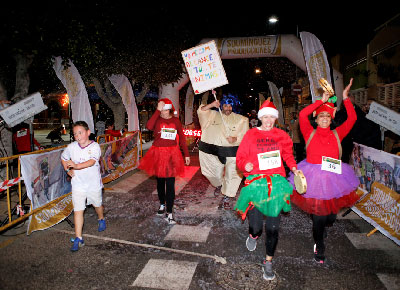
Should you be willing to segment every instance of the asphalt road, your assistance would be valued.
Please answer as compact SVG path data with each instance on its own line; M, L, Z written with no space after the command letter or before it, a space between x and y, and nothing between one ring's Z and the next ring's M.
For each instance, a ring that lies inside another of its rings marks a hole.
M106 185L103 198L107 223L106 231L97 233L97 220L94 209L90 207L86 210L84 232L85 246L75 253L70 252L70 239L73 235L73 228L65 221L50 229L26 235L26 223L0 235L0 289L222 289L400 289L400 248L378 232L367 239L366 234L373 228L353 213L337 221L328 231L326 255L328 260L323 266L313 261L313 243L310 217L294 206L291 213L281 216L280 235L273 265L277 278L271 282L263 280L260 264L265 254L264 235L253 253L246 250L245 241L248 234L247 220L243 223L233 211L218 210L217 206L221 197L214 197L213 189L200 172L197 152L192 152L192 164L187 169L187 175L176 182L177 193L175 207L175 214L178 224L172 226L155 214L158 208L158 199L156 194L156 180L136 170L118 180Z

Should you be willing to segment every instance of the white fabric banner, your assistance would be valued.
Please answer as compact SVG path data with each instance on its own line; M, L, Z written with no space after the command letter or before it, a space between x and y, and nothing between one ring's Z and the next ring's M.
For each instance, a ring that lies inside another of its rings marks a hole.
M185 108L185 125L189 125L189 124L193 123L193 111L194 93L193 88L191 84L189 84L186 95Z
M270 93L273 99L273 102L275 106L278 110L279 114L278 122L279 122L281 126L284 126L284 122L283 109L280 92L279 91L275 84L269 81L268 82Z
M128 117L128 131L134 131L139 130L139 122L138 111L136 103L135 98L131 84L126 76L122 75L110 75L109 79L122 98L123 103L126 109Z
M322 45L318 38L314 35L308 32L301 32L300 36L303 48L303 51L306 63L307 71L310 84L310 88L312 96L312 100L314 103L316 99L322 95L318 92L320 87L318 80L321 78L324 78L334 87L332 84L329 65L326 54Z
M66 89L68 94L71 106L72 118L73 122L80 121L85 121L88 125L91 132L95 134L95 131L92 112L87 93L84 83L77 69L71 61L68 62L70 66L66 69L64 69L64 65L62 63L62 57L55 57L55 62L53 67L58 78L59 78Z

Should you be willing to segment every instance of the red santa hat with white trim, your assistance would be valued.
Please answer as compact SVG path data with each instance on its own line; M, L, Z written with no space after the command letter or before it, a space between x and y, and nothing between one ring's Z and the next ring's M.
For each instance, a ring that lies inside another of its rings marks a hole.
M262 116L266 115L270 115L276 118L278 118L279 113L274 104L269 99L265 100L260 109L258 112L258 116L259 120Z
M159 102L163 101L164 103L163 110L167 110L172 109L175 115L176 113L177 115L177 112L174 107L172 103L172 101L167 98L163 98L159 100Z

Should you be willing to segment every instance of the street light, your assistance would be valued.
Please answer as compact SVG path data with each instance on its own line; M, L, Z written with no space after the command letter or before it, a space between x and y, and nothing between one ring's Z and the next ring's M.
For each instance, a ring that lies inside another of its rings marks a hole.
M272 33L276 34L277 30L278 22L279 20L277 16L273 15L271 15L268 19L268 28Z
M268 20L270 24L276 24L274 23L278 22L278 18L275 16L270 16Z

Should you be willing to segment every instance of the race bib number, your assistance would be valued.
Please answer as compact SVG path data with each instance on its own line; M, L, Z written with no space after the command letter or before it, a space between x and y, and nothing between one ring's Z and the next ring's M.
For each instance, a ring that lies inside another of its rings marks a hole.
M323 170L331 172L338 174L341 174L342 172L341 165L342 161L329 157L327 157L323 156L322 159L321 170Z
M161 131L161 137L162 139L175 140L176 138L177 130L172 128L162 128Z
M271 151L257 154L259 165L259 169L261 170L265 170L277 168L281 167L281 157L280 152L281 151L277 150L275 151Z
M21 130L17 132L17 137L21 137L26 136L28 131L25 129Z

